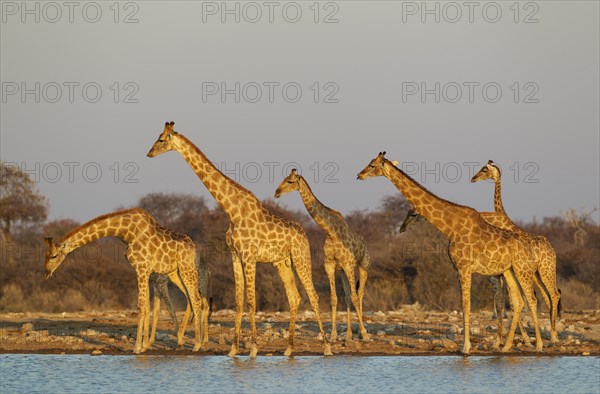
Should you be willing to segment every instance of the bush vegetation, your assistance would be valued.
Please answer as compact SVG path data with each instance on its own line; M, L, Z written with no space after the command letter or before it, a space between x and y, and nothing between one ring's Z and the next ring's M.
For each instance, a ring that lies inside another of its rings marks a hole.
M44 235L58 238L79 224L69 218L40 223L12 225L12 239L0 237L0 311L56 311L135 309L137 289L135 273L125 258L125 244L117 239L105 238L77 250L71 254L49 280L44 280ZM357 211L346 215L347 222L366 239L372 259L364 303L365 311L393 310L404 304L418 303L428 308L439 310L460 310L459 282L454 268L447 255L448 240L429 223L417 224L404 233L398 231L410 204L400 195L384 197L379 208L371 211ZM198 243L213 272L213 296L216 309L234 308L234 285L229 253L224 238L229 219L219 207L210 207L201 196L155 193L144 196L137 205L153 214L164 226L189 235ZM520 223L526 230L548 237L557 252L557 273L565 310L600 309L599 295L600 271L600 227L588 220L575 230L565 217L552 217L530 223ZM305 228L311 244L313 262L313 280L320 297L321 310L329 311L329 286L323 267L323 253L324 233L305 212L292 211L268 199L266 205L283 216L299 221ZM288 306L283 286L274 267L268 264L259 264L257 271L257 310L287 310ZM474 309L491 308L493 301L492 287L486 277L475 276L473 286L472 304ZM172 293L179 308L183 308L185 300L173 285ZM338 277L339 309L345 309L341 283ZM301 290L303 302L301 308L310 309L305 292ZM582 244L581 230L585 232Z

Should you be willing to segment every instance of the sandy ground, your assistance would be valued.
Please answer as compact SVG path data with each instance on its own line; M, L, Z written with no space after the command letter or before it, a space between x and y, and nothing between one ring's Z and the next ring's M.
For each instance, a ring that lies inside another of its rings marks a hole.
M0 313L0 353L7 353L106 354L132 354L135 341L137 318L137 311L112 311L108 312L86 312L50 314L30 313ZM346 342L346 313L338 313L338 338L332 345L333 354L360 355L458 355L462 345L462 313L455 311L449 313L424 311L419 304L405 306L395 312L365 312L366 327L372 338L368 343L356 338L357 323L353 319L352 326L354 331L353 340ZM555 346L548 346L549 334L549 320L547 314L541 314L541 327L545 346L542 355L600 355L600 310L564 313L558 324L560 343ZM192 353L193 331L188 325L184 349L176 349L176 338L173 325L165 311L161 314L156 342L147 354L178 354L227 355L234 333L233 323L234 311L223 310L213 313L210 323L209 342L197 353ZM287 344L289 313L270 313L258 312L257 319L259 355L282 355ZM496 334L495 323L490 312L480 311L472 314L472 355L492 355L503 354L491 350ZM312 311L299 313L295 343L295 355L322 355L322 344L317 338L319 333ZM522 343L521 337L517 334L513 348L508 355L540 355ZM246 343L249 339L250 331L246 313L244 314L241 350L239 355L249 355ZM529 336L534 343L533 323L525 315L525 322ZM327 334L331 329L330 314L323 313Z

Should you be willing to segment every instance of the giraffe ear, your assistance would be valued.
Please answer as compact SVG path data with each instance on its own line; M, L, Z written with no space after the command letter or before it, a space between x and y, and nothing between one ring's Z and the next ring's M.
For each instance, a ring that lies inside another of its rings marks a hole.
M492 165L495 163L491 160L488 160L488 163L486 164Z
M394 160L390 162L392 163L392 164L397 167L399 163L399 161L395 160Z

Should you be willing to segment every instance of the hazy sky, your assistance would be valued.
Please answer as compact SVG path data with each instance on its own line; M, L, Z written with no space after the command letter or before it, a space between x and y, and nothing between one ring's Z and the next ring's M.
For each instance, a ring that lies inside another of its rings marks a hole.
M476 2L470 7L461 2L410 2L379 1L323 2L226 2L181 1L127 2L115 7L113 1L58 3L1 1L1 160L25 166L51 204L50 219L68 217L84 221L122 206L130 206L148 192L188 192L212 198L179 154L172 152L152 159L145 157L167 120L176 122L175 129L188 137L214 162L261 198L271 197L278 184L292 167L299 167L321 201L342 212L378 207L382 196L399 192L386 178L356 181L356 174L382 149L438 196L482 210L493 210L493 186L489 183L469 184L471 174L490 158L503 166L503 196L507 213L518 220L553 216L568 208L592 210L600 201L599 2L587 1L501 2ZM299 195L284 195L279 201L293 208L303 208Z

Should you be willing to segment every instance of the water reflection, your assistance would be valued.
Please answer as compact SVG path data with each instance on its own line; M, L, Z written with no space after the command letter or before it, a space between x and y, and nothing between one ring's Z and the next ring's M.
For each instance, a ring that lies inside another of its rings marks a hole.
M180 392L184 391L274 393L289 392L321 392L344 393L350 390L360 392L465 392L469 393L528 392L562 393L567 392L598 392L600 385L600 357L516 357L512 356L480 357L355 357L347 356L325 357L261 357L254 359L244 356L232 359L224 356L103 356L93 357L85 355L0 355L0 392L116 392Z

